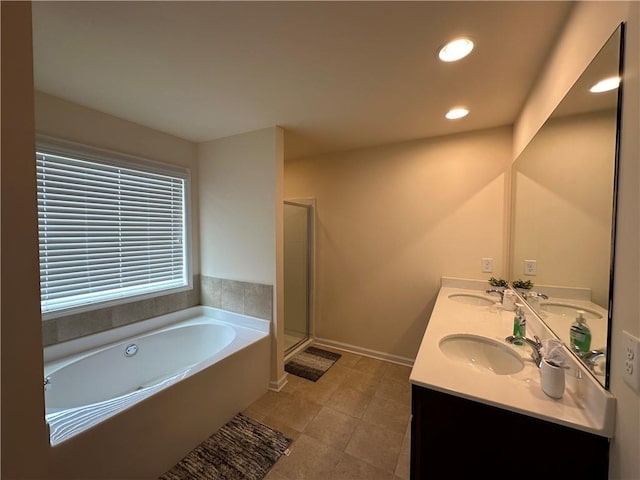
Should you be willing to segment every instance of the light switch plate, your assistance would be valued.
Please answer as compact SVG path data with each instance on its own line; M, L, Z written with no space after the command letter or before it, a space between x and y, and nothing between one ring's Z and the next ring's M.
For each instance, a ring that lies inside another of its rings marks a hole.
M623 377L625 382L638 393L640 393L640 362L639 358L640 350L640 340L632 335L628 332L623 330L623 348L624 354Z

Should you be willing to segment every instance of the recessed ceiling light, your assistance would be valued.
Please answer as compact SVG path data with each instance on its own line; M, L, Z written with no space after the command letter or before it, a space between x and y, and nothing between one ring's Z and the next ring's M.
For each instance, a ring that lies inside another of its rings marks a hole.
M620 77L612 77L604 79L600 81L590 88L590 92L595 93L600 93L608 91L615 89L619 86L620 82Z
M445 62L451 62L459 60L468 55L474 49L474 42L467 38L459 38L448 43L443 47L440 50L438 55L440 59Z
M454 108L447 112L445 116L447 119L452 120L462 118L469 114L469 110L465 108L460 107L458 108Z

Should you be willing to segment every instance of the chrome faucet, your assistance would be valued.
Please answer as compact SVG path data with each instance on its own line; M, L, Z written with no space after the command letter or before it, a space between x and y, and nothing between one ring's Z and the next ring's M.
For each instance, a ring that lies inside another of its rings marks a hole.
M46 376L44 380L44 387L45 391L49 389L51 385L51 381L50 377Z
M494 293L498 293L499 294L501 298L501 303L504 299L504 291L495 289L489 289L484 292L488 294Z
M583 353L577 353L591 371L595 371L596 362L598 358L606 356L606 349L596 349L589 352Z
M537 367L540 367L542 360L542 356L541 352L542 344L540 338L535 335L533 340L529 338L520 336L509 336L504 339L510 344L525 343L530 346L532 351L531 355Z

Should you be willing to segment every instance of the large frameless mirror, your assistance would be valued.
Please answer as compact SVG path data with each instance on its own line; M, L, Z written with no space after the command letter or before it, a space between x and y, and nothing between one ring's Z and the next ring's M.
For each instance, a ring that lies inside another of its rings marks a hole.
M513 165L512 190L511 260L510 279L528 303L554 332L584 363L605 388L609 387L609 355L615 223L616 188L621 86L599 92L592 92L591 88L603 79L622 78L622 49L624 25L620 25ZM590 342L584 328L574 329L573 342L569 332L579 316L583 317L591 336Z

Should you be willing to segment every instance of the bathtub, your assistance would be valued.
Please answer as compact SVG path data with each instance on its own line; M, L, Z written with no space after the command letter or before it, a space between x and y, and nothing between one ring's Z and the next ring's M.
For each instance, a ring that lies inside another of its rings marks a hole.
M203 417L212 429L220 426L268 388L268 370L263 367L269 363L269 326L271 322L210 307L199 306L45 348L45 417L49 426L51 446L61 447L77 436L87 439L99 434L99 427L105 423L126 435L127 426L137 423L130 418L117 427L119 417L134 409L137 413L136 419L147 416L153 420L157 410L162 410L162 415L154 421L162 423L174 417ZM189 412L170 412L157 401L150 407L154 411L145 413L144 404L170 391L173 404L179 403L181 394L178 387L188 379L189 393L185 389L183 398L185 405L194 404ZM173 454L175 460L201 440L205 430L193 434L194 439ZM152 466L147 469L149 476L160 474L166 466L156 469ZM225 359L233 359L232 371L224 373ZM199 406L195 396L202 396L202 413L194 412ZM250 371L259 372L259 382L252 374L241 375ZM147 475L142 472L125 471L126 475ZM227 384L229 373L233 378L234 387ZM259 342L263 345L260 349L250 348ZM237 396L228 394L236 390ZM242 386L243 381L253 382Z

